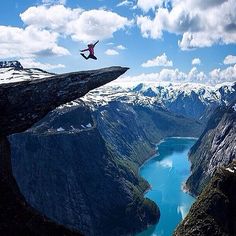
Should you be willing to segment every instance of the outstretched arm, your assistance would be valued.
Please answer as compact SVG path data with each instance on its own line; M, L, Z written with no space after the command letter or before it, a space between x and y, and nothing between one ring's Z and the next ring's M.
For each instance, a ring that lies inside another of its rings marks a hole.
M99 41L98 39L98 41L94 43L94 48L96 45Z
M81 50L80 51L80 52L84 52L89 50L88 47L87 49Z

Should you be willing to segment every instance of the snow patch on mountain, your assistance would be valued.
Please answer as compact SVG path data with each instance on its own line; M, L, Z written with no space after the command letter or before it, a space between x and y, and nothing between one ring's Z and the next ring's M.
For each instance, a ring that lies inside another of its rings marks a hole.
M236 105L235 103L233 107L234 111L236 111Z
M219 84L215 86L212 86L194 83L168 83L150 84L146 84L142 83L132 88L131 90L135 92L140 93L146 96L151 97L156 97L161 98L162 101L167 101L165 100L171 101L175 100L180 94L184 97L188 97L189 96L193 93L197 94L197 95L202 102L220 101L222 98L224 94L236 93L235 92L235 86L234 88L235 83L230 82L232 83L227 83Z
M56 75L52 73L49 73L40 69L34 68L25 69L19 70L14 67L5 67L1 68L0 66L0 84L3 84L17 82L27 81L39 79L54 76L52 75Z
M0 61L0 68L10 68L10 67L14 68L18 70L22 70L23 68L23 67L19 61Z

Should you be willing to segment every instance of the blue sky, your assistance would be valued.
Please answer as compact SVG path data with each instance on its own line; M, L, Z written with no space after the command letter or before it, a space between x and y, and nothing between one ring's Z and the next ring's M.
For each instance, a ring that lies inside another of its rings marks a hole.
M130 67L127 79L153 80L199 82L206 83L218 83L236 80L236 2L232 0L129 0L37 0L9 0L1 2L0 17L0 54L1 60L12 59L20 60L25 67L38 67L58 73L71 71L84 70L117 65ZM88 42L94 42L99 39L100 41L94 50L99 60L85 60L79 55L79 50L85 48Z

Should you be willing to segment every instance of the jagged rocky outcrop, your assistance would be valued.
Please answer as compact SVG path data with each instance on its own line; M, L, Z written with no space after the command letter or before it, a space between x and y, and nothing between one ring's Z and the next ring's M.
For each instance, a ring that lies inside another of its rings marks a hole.
M37 78L29 76L25 80L25 73L29 74L33 71L21 68L18 64L14 62L12 67L8 71L22 70L22 75L19 79L19 73L15 79L14 76L5 80L3 71L12 64L1 63L1 70L0 97L0 177L1 180L0 185L1 196L0 201L0 231L1 235L36 235L80 235L79 233L65 228L51 221L46 217L41 215L35 210L29 206L20 192L12 172L11 163L11 150L7 139L7 135L23 131L29 128L36 122L43 118L48 112L60 105L73 100L84 95L89 91L105 84L115 79L125 72L129 68L113 67L97 70L69 73L61 75L56 75L48 74L46 79L39 76ZM41 75L47 73L42 71Z
M58 106L66 103L84 95L91 90L107 83L115 79L124 73L129 68L115 67L110 67L97 70L70 73L32 80L4 83L0 84L0 108L1 112L0 117L0 132L2 136L18 132L22 132L44 117L48 112L54 109Z
M235 188L236 184L236 163L235 161L225 167L219 167L217 171L214 174L210 181L204 189L191 208L188 214L181 224L179 225L174 233L174 236L228 236L232 236L236 235L236 224L235 226L236 218L236 192Z
M209 120L206 128L201 136L194 146L191 149L189 157L192 164L191 169L191 175L188 179L186 185L190 192L195 195L198 195L209 181L217 167L221 166L225 166L232 162L236 157L236 112L234 108L235 101L230 106L217 108L214 113Z
M32 128L25 133L17 134L11 137L14 173L27 200L35 207L60 223L78 228L86 235L125 235L146 229L147 225L155 223L159 216L158 208L149 200L143 197L144 191L148 188L148 184L138 176L138 168L155 151L155 144L165 137L170 136L199 136L201 131L201 123L172 114L161 107L155 106L128 103L123 101L111 101L105 104L103 99L107 99L107 96L101 98L100 103L93 95L97 91L93 91L88 97L84 98L85 102L77 100L58 108L49 114Z

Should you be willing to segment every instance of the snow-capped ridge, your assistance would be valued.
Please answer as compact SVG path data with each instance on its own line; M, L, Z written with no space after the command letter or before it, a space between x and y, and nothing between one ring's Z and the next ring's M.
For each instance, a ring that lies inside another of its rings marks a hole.
M23 67L19 61L0 61L0 68L13 68L18 70L22 70L23 68Z

